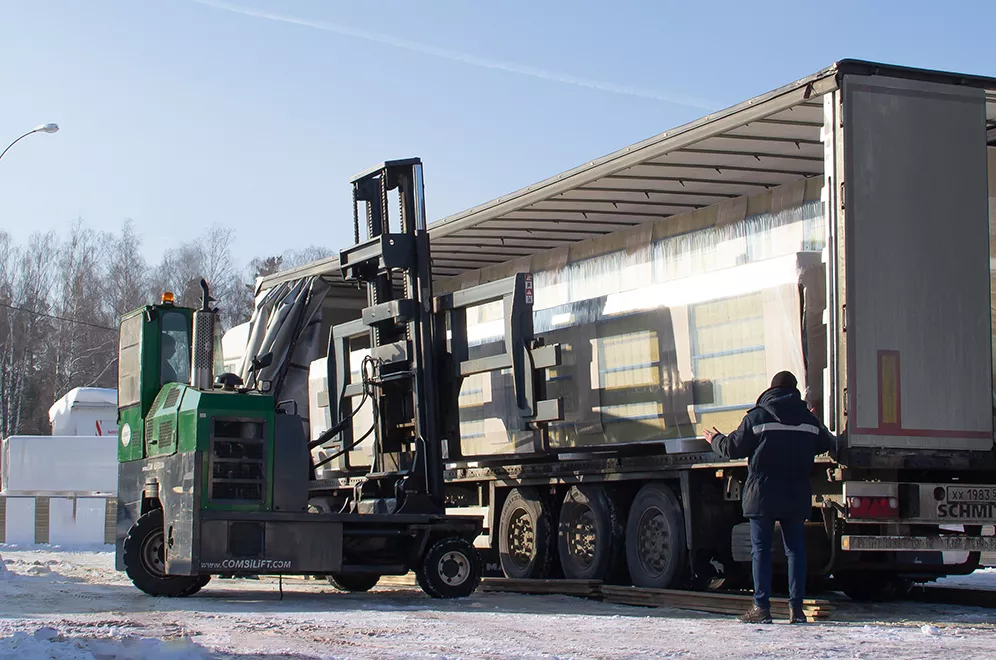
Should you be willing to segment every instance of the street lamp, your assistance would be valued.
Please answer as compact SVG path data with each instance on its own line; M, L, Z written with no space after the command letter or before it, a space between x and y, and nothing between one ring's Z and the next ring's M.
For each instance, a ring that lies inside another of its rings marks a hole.
M48 123L39 126L17 138L0 153L0 160L4 156L11 147L19 141L24 138L35 133L48 133L50 134L55 133L59 130L59 126L54 123Z

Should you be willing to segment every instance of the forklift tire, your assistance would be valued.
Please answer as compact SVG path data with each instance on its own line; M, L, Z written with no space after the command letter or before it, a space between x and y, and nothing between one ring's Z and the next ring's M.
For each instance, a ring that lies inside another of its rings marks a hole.
M197 593L210 582L212 576L198 576L197 580L195 581L187 591L179 595L181 597L191 596Z
M381 576L376 574L359 573L351 574L336 574L327 576L329 583L337 589L346 592L366 592L376 586Z
M506 578L515 579L544 578L549 576L556 550L553 518L550 506L535 488L513 488L507 496L501 511L498 528L499 557L502 570Z
M451 537L436 542L429 550L416 570L416 580L425 593L434 598L452 599L470 596L477 588L481 580L482 564L476 549L472 544L464 539Z
M129 531L123 545L123 561L126 573L136 587L148 595L158 597L182 597L192 595L198 591L210 580L210 576L169 576L165 574L164 557L164 521L162 509L154 509L140 517Z

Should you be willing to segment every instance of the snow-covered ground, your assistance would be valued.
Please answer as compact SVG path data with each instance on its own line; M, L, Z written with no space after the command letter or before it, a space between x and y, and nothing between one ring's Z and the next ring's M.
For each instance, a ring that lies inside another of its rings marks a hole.
M961 588L985 589L994 591L994 598L996 598L996 568L985 568L965 576L953 576L940 580L935 583L939 586Z
M841 600L832 622L805 626L744 626L726 616L612 605L565 597L481 593L462 601L433 601L415 589L380 587L367 594L343 594L318 581L284 580L284 600L280 600L277 580L214 580L196 597L174 600L142 596L113 566L113 554L106 551L76 552L35 549L0 549L8 570L0 575L0 659L36 660L41 658L187 660L207 658L637 658L922 658L996 658L996 610L923 604L857 605ZM973 586L996 582L996 570L957 580Z

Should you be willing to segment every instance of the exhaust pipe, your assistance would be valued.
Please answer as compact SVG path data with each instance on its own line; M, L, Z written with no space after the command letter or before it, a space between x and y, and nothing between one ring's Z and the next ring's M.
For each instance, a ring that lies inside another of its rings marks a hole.
M216 311L210 307L210 303L214 301L210 296L207 282L202 279L200 283L202 290L202 304L201 308L193 312L193 331L191 343L191 387L201 390L213 390L214 338L214 328L216 317Z

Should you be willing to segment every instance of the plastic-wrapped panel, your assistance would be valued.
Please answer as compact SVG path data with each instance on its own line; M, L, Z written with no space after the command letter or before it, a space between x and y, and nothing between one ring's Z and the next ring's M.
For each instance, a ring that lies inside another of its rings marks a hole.
M66 494L117 493L117 436L12 436L3 440L2 486L5 495L62 493Z
M820 337L824 280L819 252L824 246L821 203L815 202L720 227L707 229L576 262L554 270L535 273L534 330L547 344L561 344L562 365L547 372L547 396L563 398L565 420L548 425L548 447L554 451L648 442L663 443L669 452L700 451L707 447L699 438L704 425L730 429L754 403L774 372L788 368L804 382L821 382L826 350L809 349ZM533 451L533 432L509 434L503 421L516 412L507 373L491 373L465 378L460 397L462 455L469 458L507 455ZM502 307L491 305L467 313L472 359L502 353Z

